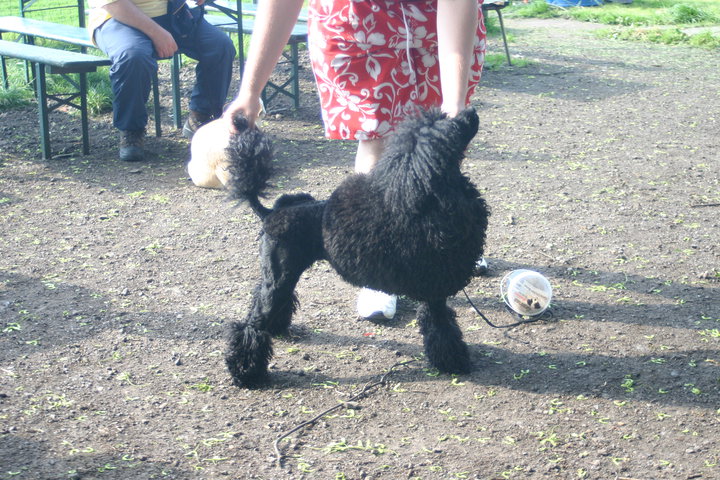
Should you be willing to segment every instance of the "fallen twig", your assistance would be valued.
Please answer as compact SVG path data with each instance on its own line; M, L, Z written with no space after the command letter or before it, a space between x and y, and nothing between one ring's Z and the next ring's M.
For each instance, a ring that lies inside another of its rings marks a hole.
M703 204L696 204L690 205L691 208L710 207L716 207L720 206L720 203L707 203Z
M313 418L300 424L278 437L273 444L278 467L283 468L283 455L280 451L278 446L280 441L286 438L293 433L303 428L316 422L324 416L335 410L344 406L353 401L364 397L371 389L385 384L386 378L397 368L414 362L415 359L396 363L377 381L373 383L365 385L360 392L354 395L347 400L339 403L325 410Z

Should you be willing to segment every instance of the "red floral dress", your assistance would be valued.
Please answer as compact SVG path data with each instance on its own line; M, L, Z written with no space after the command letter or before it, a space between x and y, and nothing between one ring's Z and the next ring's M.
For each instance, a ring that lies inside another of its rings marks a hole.
M309 45L310 57L319 93L326 136L333 139L348 139L361 140L385 137L396 123L420 106L427 107L441 105L441 97L436 28L437 0L404 1L382 0L311 0L309 8ZM474 52L467 98L469 99L480 79L485 52L485 32L480 5L478 5L479 25L474 47Z

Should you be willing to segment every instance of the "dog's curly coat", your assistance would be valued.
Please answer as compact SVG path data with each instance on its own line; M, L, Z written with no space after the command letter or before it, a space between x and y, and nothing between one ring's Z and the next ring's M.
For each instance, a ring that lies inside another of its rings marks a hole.
M272 147L268 138L256 128L248 129L246 120L240 116L234 120L239 133L231 138L228 153L230 180L227 186L233 198L246 201L263 221L260 248L262 278L254 292L250 310L245 320L233 324L226 362L236 385L254 386L264 381L272 352L271 336L286 332L297 304L294 290L301 274L316 261L326 259L343 278L351 284L409 297L421 302L417 313L427 357L432 365L442 372L459 373L470 371L471 361L453 310L446 305L447 297L455 294L469 282L477 259L482 255L489 210L477 190L460 169L465 149L478 130L478 118L474 109L468 109L452 119L435 109L404 121L389 140L384 155L371 173L350 175L325 201L318 201L308 194L282 195L269 210L259 200L271 174Z

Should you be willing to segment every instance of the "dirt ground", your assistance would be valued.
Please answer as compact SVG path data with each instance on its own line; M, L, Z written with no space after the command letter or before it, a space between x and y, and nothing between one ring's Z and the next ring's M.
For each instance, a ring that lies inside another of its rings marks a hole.
M434 479L720 479L720 246L720 77L716 52L595 39L582 24L567 21L508 20L513 58L530 60L531 65L486 72L473 103L480 109L482 126L463 166L493 208L487 246L491 275L473 280L466 292L495 323L512 323L499 298L500 278L515 268L534 268L549 277L554 289L552 315L539 322L509 330L491 328L478 317L461 293L452 300L476 367L468 376L439 375L424 362L412 301L402 301L396 319L381 324L356 319L355 291L322 262L304 274L298 289L301 304L290 336L276 340L270 386L253 391L233 387L223 362L226 325L246 312L250 292L258 277L257 248L258 221L246 207L229 204L223 192L194 188L184 170L189 144L175 132L147 141L153 158L137 166L119 162L110 115L93 119L90 156L79 156L79 118L54 113L53 148L62 154L50 161L40 160L35 109L0 113L0 479L316 479L407 478ZM314 90L304 71L302 110L274 112L262 125L276 136L278 174L271 197L286 191L307 191L322 199L352 170L354 144L324 140ZM274 447L276 439L335 405L340 407L278 442L281 466ZM382 381L362 398L347 402L366 385ZM502 45L493 37L490 51L502 52Z

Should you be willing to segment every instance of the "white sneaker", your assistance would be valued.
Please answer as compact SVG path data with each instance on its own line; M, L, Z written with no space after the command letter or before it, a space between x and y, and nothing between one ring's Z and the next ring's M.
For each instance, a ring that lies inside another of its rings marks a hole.
M367 319L372 318L377 318L381 316L387 319L392 319L396 312L397 296L393 295L389 295L383 292L374 290L367 288L362 288L359 293L357 300L357 311L360 316Z
M489 270L489 266L488 263L484 257L480 257L476 262L474 273L475 276L483 276L487 275Z

